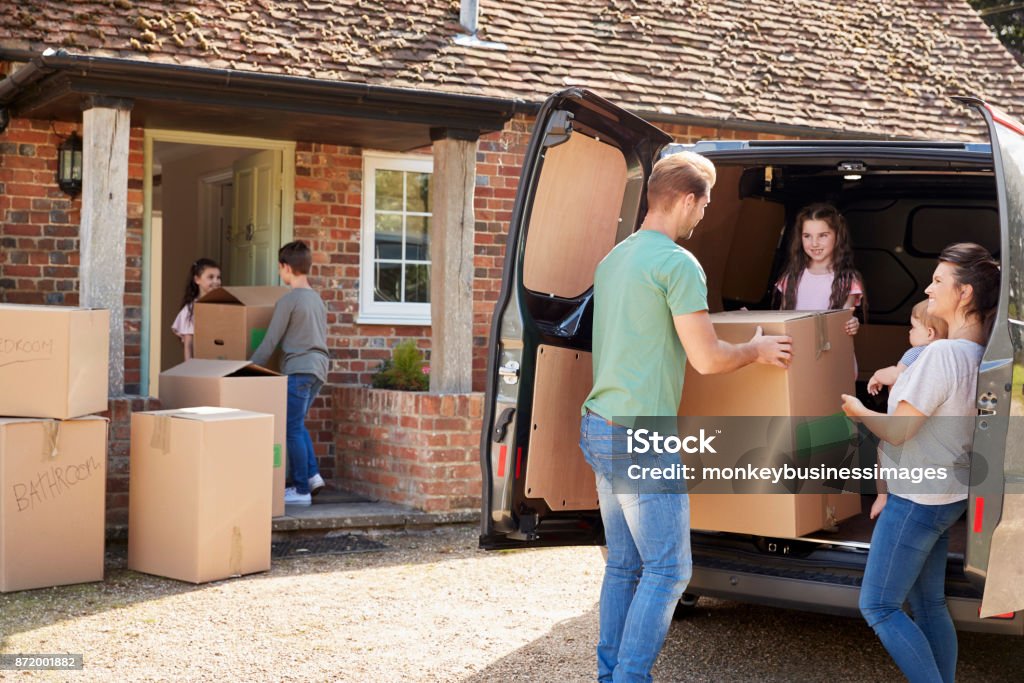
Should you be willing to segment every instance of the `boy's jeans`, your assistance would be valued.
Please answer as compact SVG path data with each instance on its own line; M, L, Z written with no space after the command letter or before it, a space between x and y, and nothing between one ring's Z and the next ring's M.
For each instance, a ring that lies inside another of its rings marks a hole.
M690 539L688 494L681 493L615 492L612 487L613 465L620 474L626 469L621 459L629 460L626 450L626 427L608 424L605 419L588 412L582 420L580 445L587 461L595 472L608 553L600 600L598 659L598 681L651 681L650 671L662 647L675 607L691 576L692 566Z
M319 472L311 437L305 425L305 418L323 383L313 374L288 374L287 433L287 456L290 480L299 494L310 494L308 479Z
M875 526L862 584L859 604L861 612L905 676L913 682L953 682L957 658L957 636L945 599L945 581L950 528L966 510L967 502L962 501L941 505L922 505L890 493ZM904 601L908 601L913 614L913 620L903 610Z

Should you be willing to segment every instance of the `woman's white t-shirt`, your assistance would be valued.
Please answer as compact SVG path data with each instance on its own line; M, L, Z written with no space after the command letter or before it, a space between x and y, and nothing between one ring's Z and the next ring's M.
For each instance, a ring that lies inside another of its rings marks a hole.
M903 372L891 389L888 402L888 413L892 415L901 401L905 401L928 418L914 436L899 447L883 442L881 466L907 468L911 475L916 467L921 475L924 468L942 469L947 475L944 479L937 478L916 482L902 478L885 478L889 492L920 504L933 505L946 504L967 499L976 410L977 377L985 347L968 340L936 340L928 345L917 360Z

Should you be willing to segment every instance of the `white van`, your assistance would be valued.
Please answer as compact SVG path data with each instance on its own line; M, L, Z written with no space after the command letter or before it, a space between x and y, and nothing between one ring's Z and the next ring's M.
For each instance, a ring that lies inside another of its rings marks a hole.
M481 547L491 549L604 543L594 478L578 447L580 407L589 391L594 268L609 250L641 225L646 180L656 159L689 148L712 158L719 172L710 207L695 239L686 244L706 268L711 311L767 308L796 210L813 201L832 200L847 218L870 309L855 341L863 398L865 381L874 369L895 363L905 349L911 307L922 298L941 249L951 242L974 241L986 246L1003 264L999 312L978 379L978 405L968 511L952 532L946 586L951 611L960 629L1024 635L1024 504L1024 315L1024 127L979 100L963 99L987 122L992 144L944 142L808 141L729 141L679 145L658 128L587 91L571 88L551 96L539 113L524 164L508 236L504 275L490 338L487 397L482 438L483 499ZM862 514L840 524L840 530L784 539L692 530L694 573L677 613L684 614L702 595L858 617L857 601L873 524L867 517L871 497L864 495Z

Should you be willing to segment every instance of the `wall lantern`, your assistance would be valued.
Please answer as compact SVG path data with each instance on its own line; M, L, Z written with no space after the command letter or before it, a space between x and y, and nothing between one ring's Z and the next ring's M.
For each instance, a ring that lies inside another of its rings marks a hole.
M81 192L82 184L83 160L83 147L82 140L75 131L61 144L58 150L58 162L57 181L59 186L64 192L72 197L76 196Z

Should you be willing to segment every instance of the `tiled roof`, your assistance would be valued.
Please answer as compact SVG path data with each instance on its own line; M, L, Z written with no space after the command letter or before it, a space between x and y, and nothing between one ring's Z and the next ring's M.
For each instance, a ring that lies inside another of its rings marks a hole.
M1024 72L964 0L581 0L481 0L480 39L506 44L507 51L457 45L459 0L198 0L191 2L168 0L43 1L19 0L0 12L0 48L39 50L62 47L72 52L196 66L280 73L335 80L541 101L554 90L582 84L611 100L640 112L706 117L727 123L750 122L813 127L863 133L952 138L978 133L977 120L948 102L948 95L976 94L1018 116L1024 114Z

